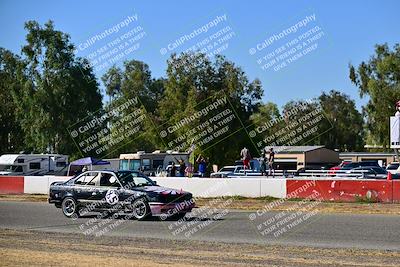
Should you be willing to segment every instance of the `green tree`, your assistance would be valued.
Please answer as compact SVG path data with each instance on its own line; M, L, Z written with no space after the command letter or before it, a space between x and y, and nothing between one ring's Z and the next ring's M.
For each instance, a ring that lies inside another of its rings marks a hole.
M72 141L67 129L79 120L102 108L102 98L93 72L87 61L74 57L74 45L70 43L70 37L63 32L55 30L52 21L47 22L43 27L34 21L30 21L25 24L25 28L28 32L26 37L27 43L22 49L23 59L25 63L25 69L27 80L23 82L23 86L20 91L13 90L13 98L16 105L17 116L25 135L26 143L40 152L46 151L59 153L78 154L77 148Z
M375 53L367 62L363 61L357 68L350 64L350 79L359 89L360 97L368 96L370 101L363 107L363 111L366 117L366 121L367 139L388 148L390 140L389 133L389 119L394 113L395 102L400 99L400 45L396 44L392 51L387 44L375 45Z
M271 121L276 120L280 118L280 114L278 106L274 103L270 102L266 102L268 103L263 104L258 107L257 111L253 113L250 117L251 122L257 125L260 125L268 123Z
M23 71L24 65L20 58L9 51L2 48L0 48L0 153L11 152L17 152L20 150L25 150L29 148L25 146L23 131L22 131L21 126L16 116L16 109L18 104L13 101L11 92L17 92L21 91L22 84L20 81L26 79Z
M157 120L154 113L163 94L164 88L164 79L153 79L148 65L141 61L135 60L124 61L123 69L115 66L111 68L102 76L102 80L106 88L106 93L114 98L106 105L106 110L110 111L123 104L130 99L138 98L140 102L139 106L132 106L125 110L111 121L111 131L115 131L113 121L120 120L129 116L141 105L146 115L146 119L142 124L142 129L139 134L125 140L118 144L119 149L112 148L112 156L118 156L119 153L133 152L139 150L143 150L150 151L155 149L160 142L153 125L153 120Z
M318 99L327 120L323 120L322 123L331 124L331 127L327 126L322 128L332 128L320 137L320 143L331 149L349 150L350 151L359 150L363 149L363 120L362 116L355 106L355 102L348 96L332 89L329 93L323 93Z
M243 129L243 125L248 125L250 115L258 108L263 93L261 82L257 79L250 82L242 69L222 56L216 56L215 60L211 61L205 54L199 53L185 53L178 55L173 54L168 61L167 76L164 95L160 102L157 112L161 124L167 123L172 124L176 123L189 116L203 107L203 101L209 102L216 97L223 95L227 96L239 119L234 121L231 125L232 129ZM212 163L220 165L238 159L241 148L245 145L250 148L251 142L244 129L234 135L204 150L197 148L196 153L201 153L210 159ZM208 119L203 117L197 119L193 125L199 125Z

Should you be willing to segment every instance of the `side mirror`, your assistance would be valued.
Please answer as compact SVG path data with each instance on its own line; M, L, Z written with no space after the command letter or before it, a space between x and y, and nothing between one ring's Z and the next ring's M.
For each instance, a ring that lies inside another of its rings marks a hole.
M158 185L157 182L158 181L153 181L154 183L154 185Z

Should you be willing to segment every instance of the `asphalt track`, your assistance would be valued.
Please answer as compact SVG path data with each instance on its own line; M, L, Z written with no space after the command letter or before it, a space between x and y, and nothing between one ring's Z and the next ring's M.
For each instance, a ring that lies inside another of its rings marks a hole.
M275 217L280 212L268 212L252 221L248 218L253 212L226 210L220 210L216 213L208 214L207 218L202 217L207 211L193 212L192 218L182 222L153 220L147 221L124 220L122 215L108 224L114 224L111 230L102 233L107 236L126 237L138 237L168 239L196 240L235 243L298 245L313 247L351 248L394 250L400 251L400 217L395 215L376 215L334 214L318 213L308 218L307 213L301 215L305 220L276 236L272 232L264 235L258 230L263 222L270 227L271 218ZM89 234L88 230L99 224L107 226L107 219L96 219L95 214L74 220L64 217L60 210L49 204L40 202L22 202L0 201L0 228L31 230L49 232L59 232L84 235L85 231ZM289 217L295 214L286 212L285 216ZM216 214L224 215L219 218ZM195 233L193 229L198 229Z

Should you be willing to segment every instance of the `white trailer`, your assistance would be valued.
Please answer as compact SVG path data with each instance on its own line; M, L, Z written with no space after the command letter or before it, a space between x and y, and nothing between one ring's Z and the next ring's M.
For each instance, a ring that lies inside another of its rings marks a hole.
M68 156L64 155L56 154L5 154L0 157L0 175L34 175L57 174L63 175L66 171L68 164Z

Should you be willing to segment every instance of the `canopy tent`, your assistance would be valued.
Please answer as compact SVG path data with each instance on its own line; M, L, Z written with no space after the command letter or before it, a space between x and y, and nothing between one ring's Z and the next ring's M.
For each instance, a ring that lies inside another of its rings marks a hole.
M87 158L82 158L74 161L69 164L72 165L79 166L92 165L107 165L111 163L108 161L101 160L91 157L85 157Z
M67 175L71 174L70 173L71 166L90 166L91 171L92 170L92 166L97 165L107 165L112 164L108 161L106 161L99 159L98 159L91 157L85 157L87 158L82 158L74 161L69 164Z

